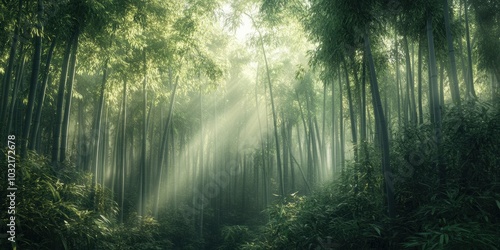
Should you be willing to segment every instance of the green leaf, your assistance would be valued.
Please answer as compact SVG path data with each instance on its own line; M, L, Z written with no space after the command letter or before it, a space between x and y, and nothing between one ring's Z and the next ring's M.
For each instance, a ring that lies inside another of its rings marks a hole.
M381 235L381 231L380 230L376 225L372 224L371 225L377 233L380 237Z
M60 238L61 242L62 243L65 250L69 249L67 245L67 243L66 238L61 234L63 233L59 233Z

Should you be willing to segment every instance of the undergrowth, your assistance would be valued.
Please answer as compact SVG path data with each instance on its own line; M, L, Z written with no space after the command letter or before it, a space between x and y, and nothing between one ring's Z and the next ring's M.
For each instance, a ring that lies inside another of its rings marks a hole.
M391 219L386 216L381 173L372 167L380 165L376 154L370 154L371 159L357 164L350 163L342 178L318 189L315 193L307 197L292 195L270 207L267 211L271 220L257 232L256 236L247 240L239 249L497 249L500 244L500 155L500 112L491 110L489 105L467 104L461 110L454 108L446 111L442 124L443 138L441 145L436 142L432 126L428 124L407 128L395 137L391 150L391 163L394 173L393 177L395 194L397 203L397 217ZM446 166L446 183L444 188L439 186L437 162L439 158ZM438 147L442 153L442 157L437 157Z
M442 128L443 141L439 146L434 138L433 126L426 124L408 128L393 137L391 151L391 161L397 214L395 218L387 218L380 169L380 157L373 145L369 145L358 163L350 163L340 178L319 188L310 196L289 195L267 209L269 221L263 226L255 228L248 225L225 225L220 231L220 243L216 248L221 250L232 249L498 249L500 241L500 113L487 105L465 104L461 110L454 108L444 112ZM4 237L0 237L0 249L38 249L200 249L204 244L195 227L195 223L184 218L181 213L163 212L155 219L149 217L143 218L133 214L122 224L117 221L118 206L113 200L110 191L99 186L93 188L91 175L78 171L75 166L66 165L55 171L44 157L31 153L16 169L18 193L16 200L16 246ZM444 186L439 183L437 160L446 165L446 182ZM0 175L1 195L7 197L6 176ZM10 221L3 215L0 224L5 225ZM8 207L8 199L2 199L1 207ZM442 152L441 157L437 157L436 152Z
M118 205L113 201L110 191L100 186L93 187L90 174L83 173L71 165L61 166L56 172L45 158L35 154L31 154L22 162L16 164L16 182L17 186L16 197L16 234L15 243L10 242L6 237L0 237L0 249L54 250L65 249L77 250L98 249L108 250L147 249L199 249L200 243L194 233L193 223L189 222L179 213L172 213L162 212L157 220L150 217L142 218L132 213L124 223L117 222ZM0 180L2 197L6 197L6 176L1 175ZM1 223L5 233L8 220L8 216L1 216ZM6 199L2 199L1 207L8 207Z

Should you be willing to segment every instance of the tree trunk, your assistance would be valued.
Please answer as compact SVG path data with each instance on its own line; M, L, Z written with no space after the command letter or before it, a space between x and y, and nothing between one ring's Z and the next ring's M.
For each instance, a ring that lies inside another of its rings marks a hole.
M395 33L395 39L394 37L395 43L395 54L396 74L396 82L397 100L397 104L398 124L398 129L401 128L402 124L401 119L401 94L401 82L400 78L399 61L399 56L398 43L397 36Z
M417 117L415 100L414 87L414 78L413 73L410 56L408 45L408 43L406 35L403 38L404 47L406 58L406 69L408 77L407 85L409 86L409 94L408 99L409 97L408 103L410 110L410 121L412 125L416 125L417 123Z
M444 65L441 65L440 69L439 86L439 103L440 107L444 107Z
M145 207L146 209L146 176L147 144L147 65L146 52L147 51L143 50L143 71L144 75L143 86L143 101L142 132L141 154L140 175L140 184L141 198L139 216L145 216L146 214Z
M30 83L29 93L28 98L28 103L25 118L23 130L23 139L21 149L21 158L25 158L27 153L32 117L35 104L35 99L38 82L38 77L40 69L41 54L42 40L41 34L42 30L42 25L43 5L42 0L38 0L37 3L38 7L37 20L37 25L38 33L34 39L34 50L32 64L32 69Z
M94 130L92 134L94 137L94 147L93 147L95 151L93 171L93 179L94 189L97 189L99 172L99 149L100 145L101 123L101 119L104 105L104 101L105 97L104 95L107 79L107 61L106 61L103 68L103 75L98 106L97 111L96 120L94 124ZM91 201L94 202L96 201Z
M356 164L358 161L357 139L357 132L356 117L354 111L354 107L352 98L351 89L348 70L347 65L345 61L345 59L343 59L343 63L345 71L346 83L348 95L348 98L349 112L351 129L352 141L354 152L354 158ZM356 175L354 179L357 179Z
M326 169L328 165L327 162L327 157L328 159L327 152L327 143L325 131L326 123L326 105L327 91L327 87L326 82L323 82L323 98L322 117L322 133L321 131L322 146L321 150L323 159L322 158L323 164L323 169ZM291 142L290 145L292 145Z
M99 154L101 145L100 141L101 131L101 120L104 101L104 94L107 77L107 61L103 68L103 76L100 93L99 101L95 118L93 129L91 134L92 136L91 140L93 140L93 145L92 149L94 154L93 164L91 172L93 173L92 177L92 181L93 185L90 197L90 201L93 205L94 210L97 211L99 201L96 198L95 193L97 189L98 183L99 183L98 178L100 176L99 169Z
M423 114L422 95L422 82L423 78L422 73L422 56L423 46L421 38L419 41L418 60L418 104L419 120L419 124L423 124Z
M428 57L428 71L427 69L428 75L428 97L429 115L431 123L434 124L435 119L434 114L434 109L435 103L433 99L434 95L433 87L432 86L433 82L431 78L433 77L431 71L430 59ZM436 79L435 84L437 85L437 67L436 70ZM437 91L437 86L436 88Z
M262 193L264 208L266 208L268 203L267 198L268 186L267 188L266 157L266 152L265 148L266 148L265 142L262 133L262 129L260 111L258 99L258 91L259 87L258 82L258 77L259 69L258 71L259 66L257 66L256 77L255 92L255 96L256 110L258 119L259 129L259 135L261 143L261 151L262 171L262 175L263 191Z
M494 103L497 97L498 86L497 85L494 73L490 72L491 88L491 102Z
M164 126L163 131L162 141L160 147L158 164L157 173L157 185L156 198L154 212L154 216L157 217L158 215L159 204L161 189L162 180L163 172L164 166L163 168L164 155L166 154L165 150L167 146L168 136L168 132L170 128L175 100L175 94L177 89L179 77L177 75L170 98L169 109L166 122Z
M19 37L21 22L23 1L19 0L18 5L18 10L16 23L10 49L9 57L6 70L4 74L3 85L3 89L1 105L0 110L0 117L2 124L7 124L8 120L7 121L8 113L8 104L10 88L15 61L17 49L16 50ZM6 131L7 134L11 131Z
M473 71L471 54L472 54L471 50L470 35L469 29L468 12L468 7L467 0L464 0L465 10L465 14L464 12L465 17L466 37L467 50L468 62L467 75L468 79L466 79L467 90L468 90L467 96L474 99L477 98L476 95L474 88Z
M448 0L443 0L444 6L444 17L445 21L446 35L448 50L450 66L449 75L450 83L450 87L452 98L454 104L460 106L461 102L460 97L458 81L456 65L455 55L452 36L451 31L451 24L449 10L450 10Z
M311 155L309 144L309 137L308 135L306 123L303 110L302 111L302 107L297 89L295 92L298 104L302 122L304 130L304 143L307 143L307 163L308 167L310 165ZM304 163L302 146L302 141L299 140L299 147L301 163L302 164ZM301 133L297 132L299 139L300 138L300 134ZM311 175L308 176L311 177Z
M282 142L283 148L282 146L283 162L283 183L285 195L287 193L289 188L288 183L288 145L289 147L287 140L288 140L287 135L287 125L288 123L283 121L282 124L282 131L281 129L282 135ZM285 116L282 110L281 115L283 118L283 120Z
M267 58L264 47L263 42L262 36L260 34L260 40L266 67L267 78L269 87L269 91L270 95L272 111L273 118L274 134L276 146L276 153L278 174L280 185L280 194L283 198L284 193L284 189L282 175L282 171L281 166L282 168L280 153L279 155L280 150L280 146L279 141L277 125L277 120L274 101L274 98L272 90L272 86L269 69L268 65Z
M430 99L433 104L432 116L434 117L434 128L437 152L437 164L439 173L438 174L439 178L440 188L444 188L446 181L446 171L444 163L442 162L441 149L441 115L439 102L437 76L437 72L436 59L434 49L434 42L432 26L432 20L430 15L427 20L427 35L428 39L429 61L429 65L431 78L430 79L430 88L432 91L432 95Z
M367 141L367 137L366 132L367 130L366 125L367 127L366 118L367 113L366 110L366 59L364 55L363 56L362 68L361 85L361 100L360 107L361 105L360 124L360 141L362 145L362 149L363 153L362 157L363 163L367 163L369 160L369 155Z
M466 59L464 58L463 53L464 50L462 38L461 37L458 39L458 57L459 55L462 77L461 75L463 81L466 88L466 91L465 100L468 100L469 96L468 93L470 93L469 89L469 85L467 73ZM463 27L462 21L463 15L462 10L465 5L465 3L463 3L463 0L460 0L459 5L459 17L460 21L459 25Z
M106 101L103 105L105 110L104 119L103 121L104 129L102 129L102 141L101 146L102 144L102 150L100 159L100 174L99 172L101 188L105 188L106 186L106 181L105 174L109 165L107 154L108 155L109 142L108 144L109 139L109 135L108 118L109 108L107 103Z
M358 191L358 175L356 167L358 162L358 157L357 136L357 132L356 117L354 113L354 108L351 91L348 68L344 57L343 59L343 63L345 71L346 83L348 95L349 114L350 118L351 132L354 155L355 166L354 173L354 177L355 185L354 192L357 193Z
M199 168L200 180L199 185L201 189L205 186L204 165L204 142L203 109L203 102L201 86L199 92L200 108L199 106L200 114L200 140L199 151L200 149L199 156ZM201 240L203 237L204 211L204 205L205 204L201 205L199 228L199 236ZM277 151L277 155L279 155L279 151Z
M320 133L318 125L317 117L315 115L314 117L314 126L316 134L317 141L317 145L318 151L317 149L318 160L319 158L318 163L317 171L320 176L321 177L325 177L324 173L322 173L324 169L324 166L326 166L325 158L323 152L323 146L324 142L320 139L322 139Z
M68 145L67 140L68 142L68 131L69 127L71 106L73 86L75 77L76 69L76 63L79 39L80 32L78 28L75 31L74 36L72 40L72 54L70 60L70 66L68 78L68 86L66 90L65 105L65 109L62 127L61 136L61 141L60 157L59 161L63 163L66 159L66 153Z
M345 168L345 134L344 129L343 108L343 87L341 79L341 70L340 65L338 69L339 81L339 97L340 101L339 118L340 128L340 158L341 172L343 175Z
M372 56L370 43L367 31L365 31L365 50L367 57L369 67L370 71L370 77L372 97L376 122L379 126L379 128L381 135L382 161L382 170L384 178L385 189L385 193L387 198L388 210L388 216L391 218L395 218L396 213L395 209L394 190L392 179L393 176L390 164L389 147L389 141L388 136L387 125L382 108L382 105L380 97L378 84L376 76L374 61Z
M72 38L67 41L62 64L62 68L57 96L56 113L56 117L54 129L53 133L52 152L52 160L53 164L57 164L59 160L59 156L61 145L61 141L60 141L62 122L63 113L64 93L68 75L68 66L71 55Z
M30 136L29 149L34 150L37 143L39 133L39 129L43 105L45 97L46 90L50 72L50 66L53 54L54 49L56 44L56 39L54 38L50 46L47 56L46 60L45 67L43 74L42 84L37 98L38 101L35 112L35 118L33 122L33 129L30 130Z
M125 181L127 165L126 156L126 134L127 112L127 106L126 108L127 102L126 103L127 95L127 81L128 80L124 79L123 86L122 106L123 106L122 114L121 135L121 143L120 162L121 164L119 174L120 174L119 179L120 190L119 195L120 193L119 203L120 209L119 218L119 222L123 224L124 218L124 210L125 188Z
M272 89L272 85L269 68L266 53L264 46L264 42L260 30L258 30L261 47L263 54L264 59L266 68L266 72L269 89L270 96L271 102L272 114L273 118L274 134L276 146L276 153L278 174L280 186L279 188L280 194L283 198L284 194L284 190L282 174L282 167L280 153L280 147L278 134L277 121L276 111L274 102L274 98ZM247 16L251 19L254 26L257 29L257 26L254 20L251 16L247 14Z
M334 80L332 80L331 87L331 105L332 119L331 140L331 164L332 176L335 176L336 168L336 157L337 144L336 142L337 138L336 133L336 129L335 100Z
M308 157L308 161L307 165L308 169L308 174L309 180L312 184L316 181L315 176L315 169L317 161L315 147L316 149L316 143L314 139L314 128L311 120L311 109L309 99L309 95L308 90L305 94L306 103L307 117L307 126L308 130L306 130L306 126L304 130L307 139L306 144L307 142Z
M20 49L18 66L16 72L16 77L15 77L13 93L12 93L9 112L7 113L8 119L7 133L12 133L17 134L17 130L21 127L16 126L13 132L13 124L17 117L22 112L15 112L16 108L18 104L18 94L21 88L23 82L25 65L26 60L25 56L24 47L21 42Z
M296 189L295 182L295 172L293 167L292 154L293 151L292 146L292 138L293 140L292 129L293 127L291 123L287 123L287 130L286 132L288 141L287 139L288 146L287 144L288 151L287 152L287 153L289 160L290 173L291 181L290 187L293 193Z

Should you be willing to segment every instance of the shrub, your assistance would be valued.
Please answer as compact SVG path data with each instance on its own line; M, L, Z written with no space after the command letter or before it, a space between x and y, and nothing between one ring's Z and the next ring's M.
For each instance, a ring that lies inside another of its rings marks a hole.
M443 138L441 145L435 143L433 126L426 124L416 127L409 127L396 136L391 149L391 162L394 172L396 204L398 215L392 220L384 216L385 202L382 193L382 179L380 173L372 166L379 166L377 154L371 154L370 162L351 164L343 177L322 188L309 197L290 196L283 202L278 203L268 209L270 219L255 239L243 245L242 249L497 249L500 244L500 179L500 158L498 154L500 147L500 113L486 104L465 104L462 109L454 108L446 111L442 124ZM441 158L446 166L446 184L441 190L439 184L436 151L440 145Z
M111 233L111 223L106 216L113 216L116 207L106 192L101 188L93 189L88 176L77 171L74 166L65 165L56 173L48 163L47 159L35 154L31 154L28 158L17 164L16 168L17 172L16 182L18 190L16 200L16 244L21 249L89 249L98 246L106 248L107 244L103 239ZM95 197L102 202L106 202L106 206L98 205L100 209L91 209L91 197ZM1 239L1 245L4 250L11 247L5 239ZM4 175L1 175L0 183L4 185L7 181ZM5 197L6 186L1 186L2 197ZM7 207L6 199L2 199L2 207ZM7 225L6 218L2 217L2 224Z

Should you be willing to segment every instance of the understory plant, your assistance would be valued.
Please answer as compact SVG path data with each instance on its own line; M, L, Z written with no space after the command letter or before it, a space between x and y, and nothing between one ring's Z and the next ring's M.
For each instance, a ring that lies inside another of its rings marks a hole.
M257 237L240 246L241 249L497 249L500 244L500 174L499 164L500 158L498 154L500 147L500 112L486 103L467 103L461 108L446 109L442 125L443 143L437 145L433 137L433 127L429 124L406 128L395 136L391 150L391 164L394 169L394 187L397 204L397 217L391 219L386 216L381 174L379 170L372 168L379 165L376 154L371 154L369 162L349 164L343 175L335 181L318 189L309 197L292 195L270 207L268 211L270 220L261 230ZM445 184L439 181L437 163L438 158L446 167ZM439 158L435 154L438 146L443 155Z

